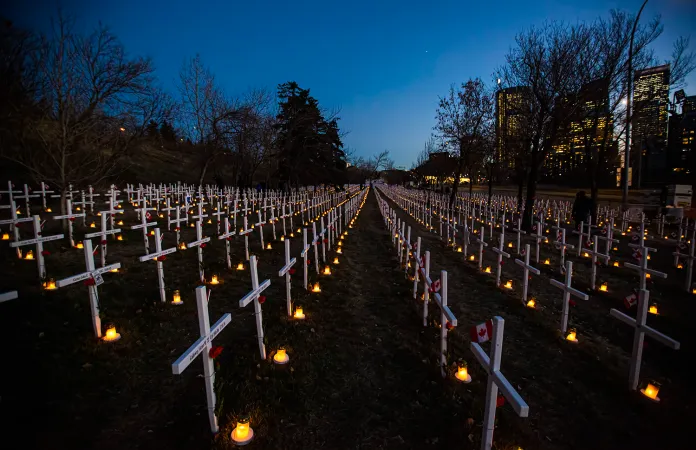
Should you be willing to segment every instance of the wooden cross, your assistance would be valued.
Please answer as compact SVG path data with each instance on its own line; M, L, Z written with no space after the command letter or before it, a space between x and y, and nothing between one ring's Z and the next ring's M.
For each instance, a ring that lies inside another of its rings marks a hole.
M30 198L35 198L40 196L40 194L36 194L30 195L30 189L27 184L24 184L24 186L23 195L19 196L17 196L17 199L24 199L25 201L26 212L26 216L29 217L31 216L30 211Z
M631 269L635 270L639 272L640 280L640 289L642 290L646 289L647 279L648 274L657 276L664 279L667 278L667 274L648 268L648 251L641 252L641 264L637 265L630 263L625 263L624 266ZM644 249L648 249L646 246Z
M219 431L217 415L215 415L216 395L214 389L215 374L213 358L210 353L213 339L218 336L223 329L231 322L231 313L225 313L212 327L210 326L208 306L209 301L205 286L198 286L196 289L196 296L199 325L200 338L185 351L172 365L172 373L179 376L199 354L201 356L204 371L203 375L206 393L208 415L211 431L216 434Z
M423 326L426 327L427 325L429 294L430 294L429 289L428 280L430 280L429 274L430 270L430 251L425 251L424 255L424 259L423 263L420 268L420 277L423 281L423 313L422 318Z
M528 417L529 407L506 378L500 371L504 326L503 317L495 316L492 320L491 354L489 358L478 342L471 342L470 347L475 356L488 375L486 395L486 403L484 415L482 443L481 448L485 450L492 449L493 436L495 425L495 418L498 394L499 389L510 404L519 417Z
M87 238L100 237L101 253L101 265L103 268L106 264L107 244L107 235L115 234L121 232L121 229L118 228L109 230L107 228L107 217L108 211L102 211L100 216L101 224L101 231L87 234L83 237ZM123 211L118 211L119 213L123 213Z
M233 237L236 233L236 230L230 228L229 220L227 216L224 219L224 233L218 236L218 239L225 239L226 258L228 269L232 268L230 249L230 240L232 235Z
M203 261L203 247L210 241L211 237L203 237L202 226L202 220L197 220L195 224L197 240L187 244L187 248L197 247L197 251L199 270L199 278L201 283L205 283L205 277Z
M72 223L74 219L80 217L85 217L85 212L81 213L73 214L72 209L72 203L70 199L66 199L66 208L67 214L65 215L54 216L53 219L57 220L64 219L68 219L68 236L70 243L71 247L75 247L75 243L73 237L73 227Z
M80 274L57 281L56 286L60 288L82 281L84 281L88 289L93 328L96 337L100 339L102 335L101 326L101 320L99 314L99 309L98 286L103 283L102 274L107 273L122 266L119 262L97 269L95 267L93 249L91 240L86 239L83 241L86 271Z
M453 327L457 325L457 319L448 306L447 291L447 272L441 269L441 276L439 282L433 282L426 271L423 276L424 284L424 291L433 293L433 298L440 309L440 362L441 374L443 378L446 376L447 361L446 357L447 351L447 345L448 325ZM424 303L424 326L427 326L427 305L428 299ZM429 269L430 256L429 252L426 252L426 268Z
M158 222L146 222L151 218L151 214L147 211L153 211L155 208L149 208L145 207L139 208L141 224L137 225L131 226L131 230L139 229L143 229L143 237L145 252L147 255L149 252L149 244L147 228L149 227L156 226Z
M513 231L516 232L517 236L517 245L516 250L519 255L521 252L521 234L527 234L526 231L522 230L521 222L522 218L518 218L517 223L517 228L513 228Z
M42 198L42 205L45 212L47 210L46 195L47 194L51 194L55 192L53 191L47 190L45 189L49 187L46 183L42 182L41 183L41 189L40 194Z
M176 246L165 250L162 250L161 242L163 237L160 233L160 229L158 227L154 229L155 233L155 253L139 257L140 262L144 262L153 260L156 261L160 298L162 303L166 302L166 298L163 267L163 261L165 256L172 253L174 253L178 250Z
M314 249L314 253L315 265L316 273L319 274L319 263L318 248L317 243L320 237L320 236L317 235L316 230L316 222L312 222L312 229L313 237L312 244Z
M492 251L497 254L497 262L496 283L499 287L501 281L502 261L503 257L510 258L510 254L504 251L505 236L504 227L500 235L499 244L498 248L492 246Z
M543 230L539 228L541 228L539 222L532 227L536 229L536 233L529 234L531 235L529 236L535 239L535 261L538 265L539 262L540 250L540 242L542 241L546 242L548 241L547 237L543 236Z
M583 300L587 300L589 299L588 295L578 290L571 287L572 281L572 269L573 265L572 261L567 261L566 265L565 282L563 283L556 280L550 280L551 285L563 290L563 299L561 323L561 332L564 333L567 331L567 327L569 310L569 304L571 295L579 298Z
M680 343L669 337L646 325L649 302L649 291L641 288L639 295L636 315L635 319L613 308L609 311L611 316L635 328L634 334L633 347L629 375L629 389L636 390L638 386L642 357L644 338L646 334L657 341L670 348L676 350L680 349Z
M601 253L598 249L598 240L596 235L593 244L593 251L587 250L586 252L591 255L592 266L591 275L590 287L593 291L595 289L596 281L596 271L598 257L604 260L605 264L608 264L610 257L609 255Z
M488 246L488 244L484 241L485 235L485 228L483 225L480 229L481 231L480 236L481 237L476 239L476 241L479 245L479 249L478 268L482 270L483 254L483 248Z
M540 275L540 270L530 265L529 258L530 260L530 245L526 243L525 248L524 261L518 260L520 259L515 259L515 263L523 268L523 292L522 299L524 305L527 301L528 286L529 278L529 271L536 275Z
M7 291L9 292L0 293L0 303L19 298L18 297L18 292L16 291Z
M11 242L9 247L18 247L28 245L35 245L35 258L37 262L37 266L40 280L44 280L46 277L46 273L45 262L43 252L43 242L53 241L56 240L61 239L65 236L62 234L50 236L42 236L41 228L42 229L39 215L35 215L28 219L33 222L34 238L26 240Z
M679 252L679 246L677 247L677 251L672 254L678 259L680 257L685 259L687 264L687 271L686 275L684 288L687 292L691 292L693 267L695 257L696 235L696 228L695 227L690 240L689 254L684 254Z
M261 304L259 301L262 292L270 286L271 282L269 278L259 285L257 267L257 259L256 255L251 255L250 264L250 270L252 286L252 290L239 301L239 306L243 308L253 301L254 305L254 313L256 321L258 345L259 345L260 356L262 360L266 360L266 349L263 341L264 339Z
M278 276L280 277L285 276L286 294L286 298L287 312L289 317L293 316L292 315L291 286L291 276L290 271L296 262L296 258L290 258L290 240L286 238L285 243L285 264L279 271Z

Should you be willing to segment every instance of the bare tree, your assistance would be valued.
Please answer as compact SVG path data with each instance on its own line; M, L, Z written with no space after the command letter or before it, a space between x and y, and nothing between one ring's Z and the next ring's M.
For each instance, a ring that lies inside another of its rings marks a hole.
M452 148L458 162L454 175L453 187L450 199L450 206L454 202L462 173L468 173L470 180L470 191L471 191L477 167L482 161L480 154L483 149L483 136L488 133L493 117L493 99L491 93L485 86L481 79L477 78L463 83L460 88L456 89L452 86L447 96L440 99L436 117L437 123L434 128L445 148Z
M33 88L32 95L33 105L30 110L21 111L24 117L22 131L18 132L17 145L10 148L3 147L3 157L23 167L38 181L48 182L61 191L63 201L69 185L81 186L88 183L95 184L116 173L119 161L133 141L133 133L119 120L124 117L135 117L139 114L134 107L134 98L146 99L152 92L152 64L148 59L127 57L122 45L107 28L100 26L87 36L76 33L73 22L60 15L53 25L52 33L38 37L36 46L26 56L28 69L25 74Z

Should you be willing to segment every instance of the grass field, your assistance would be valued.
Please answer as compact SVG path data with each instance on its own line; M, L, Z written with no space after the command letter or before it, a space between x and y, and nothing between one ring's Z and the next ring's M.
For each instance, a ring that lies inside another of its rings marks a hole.
M433 307L428 328L421 325L420 301L412 299L411 284L400 270L372 191L346 241L332 276L315 275L311 260L310 282L321 282L321 294L303 292L300 257L293 281L293 302L303 306L308 319L296 322L286 317L285 291L277 270L284 265L283 246L274 241L272 250L261 250L257 231L250 236L251 251L259 256L259 279L272 279L262 311L269 358L259 359L253 308L239 309L238 300L251 289L249 271L226 270L223 243L215 238L215 225L206 225L205 232L215 241L205 248L206 273L219 275L223 284L213 287L209 306L211 323L229 311L233 321L213 342L225 348L216 362L216 385L221 432L213 437L208 427L201 363L196 360L182 376L171 375L171 363L199 337L194 292L199 283L195 250L170 254L164 264L168 291L180 289L185 305L177 307L159 302L154 262L137 262L144 252L141 231L125 231L125 241L110 243L108 262L123 262L122 273L104 275L106 282L99 288L103 322L114 322L123 338L112 344L97 342L92 333L86 288L81 283L51 292L39 290L34 262L18 260L6 245L1 245L0 291L19 289L21 298L0 305L0 335L5 349L1 373L3 440L19 444L15 448L146 449L230 449L229 435L239 414L249 414L256 436L249 449L376 449L479 448L486 380L469 349L468 327L500 314L506 321L502 371L530 406L530 418L520 420L507 404L498 408L495 449L691 448L689 428L694 418L694 392L687 369L693 358L693 297L680 291L682 271L667 269L670 278L649 288L662 314L649 317L649 324L682 342L682 349L674 352L647 338L642 378L662 381L661 403L655 404L626 388L633 329L607 316L610 307L622 308L622 299L637 282L637 276L625 268L601 268L600 279L608 283L609 293L594 293L571 310L571 325L577 328L580 342L576 347L563 341L558 331L561 293L549 285L549 278L560 279L550 245L542 250L554 263L531 281L530 290L541 308L526 310L513 293L494 286L494 281L400 211L432 255L432 272L448 270L450 304L461 325L450 333L448 360L467 359L474 382L463 386L450 376L442 379L438 365L439 332ZM84 271L84 255L61 241L48 244L48 276L58 279ZM586 289L589 275L588 262L578 262L574 285ZM278 346L285 346L292 360L285 366L272 365L271 358ZM650 266L668 268L671 249L662 246ZM518 287L522 270L507 261L502 272ZM232 240L233 264L244 260L244 239ZM175 245L174 232L165 233L163 249ZM302 239L292 238L292 256L299 256ZM184 228L182 240L194 241L194 229ZM134 225L136 215L130 211L123 220ZM619 259L628 259L628 250L622 247ZM493 265L494 255L486 253L487 265ZM268 225L264 230L267 242L272 236ZM88 231L80 226L76 237Z

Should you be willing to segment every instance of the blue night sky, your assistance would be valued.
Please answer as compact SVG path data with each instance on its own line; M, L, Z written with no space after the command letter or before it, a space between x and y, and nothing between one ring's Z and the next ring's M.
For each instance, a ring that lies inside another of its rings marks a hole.
M349 133L343 142L364 156L389 148L397 164L408 168L431 134L438 97L446 93L450 85L478 76L488 83L495 67L500 65L517 31L545 20L591 20L613 8L637 10L642 1L564 0L531 2L503 0L485 2L453 1L371 1L355 0L343 2L304 0L285 2L259 0L242 2L229 1L133 0L106 1L66 0L61 3L63 10L77 19L79 28L88 30L101 20L121 39L129 53L153 57L161 83L174 94L179 69L185 59L199 53L229 95L236 95L255 87L275 88L280 83L293 80L308 88L325 108L341 107L341 128ZM695 29L696 3L691 0L651 0L643 14L644 21L661 13L665 30L653 47L661 60L670 57L672 43L679 35L688 35ZM58 5L56 1L22 0L5 12L17 25L45 30ZM688 78L687 94L696 94L696 73ZM696 47L696 35L691 46Z

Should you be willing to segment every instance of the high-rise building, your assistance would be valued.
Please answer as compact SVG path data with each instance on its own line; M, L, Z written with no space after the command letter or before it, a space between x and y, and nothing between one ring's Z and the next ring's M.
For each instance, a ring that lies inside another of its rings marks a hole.
M696 172L696 96L684 96L682 91L682 98L675 98L675 107L669 118L669 125L667 158L668 162L667 172L670 183L691 183Z
M527 96L530 89L520 86L498 90L496 94L496 134L498 158L500 163L500 168L511 170L515 168L515 158L519 153L524 143L522 126L524 126L525 113L528 104Z
M634 75L633 106L633 116L631 120L631 156L633 169L633 186L639 186L645 183L664 181L667 170L667 141L670 75L669 64L636 71Z
M597 163L600 168L597 181L601 186L612 182L611 173L616 163L616 148L613 135L613 117L609 110L609 100L608 83L606 79L599 79L584 85L575 97L563 99L556 107L556 113L560 119L560 125L550 153L545 161L543 175L547 181L568 184L582 184L586 182L587 172L587 157L588 153L597 158Z

